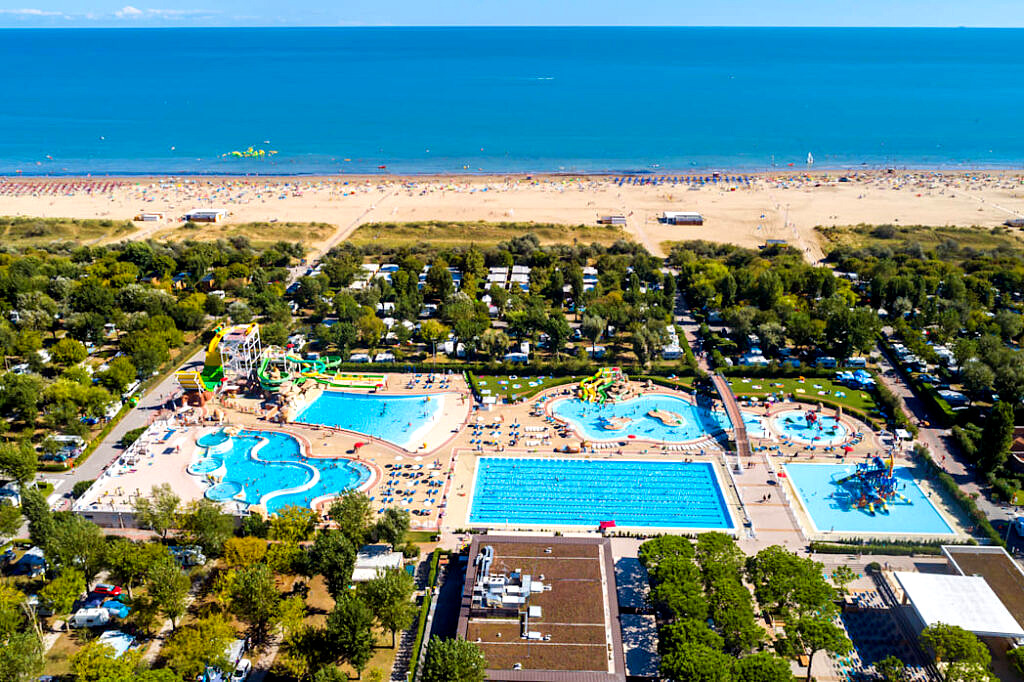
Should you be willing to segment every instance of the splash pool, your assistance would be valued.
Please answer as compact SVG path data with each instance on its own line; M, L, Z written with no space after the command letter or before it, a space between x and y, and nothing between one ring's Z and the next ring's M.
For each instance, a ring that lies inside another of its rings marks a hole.
M482 457L478 459L469 522L481 524L525 524L596 526L603 521L614 521L621 526L729 529L734 527L712 464L705 462L690 463L675 461L536 459Z
M782 465L800 500L818 532L851 532L877 534L951 534L955 532L918 485L911 471L904 467L894 467L893 474L898 482L897 492L906 499L891 505L888 512L877 512L873 515L867 511L851 505L843 489L832 480L854 469L851 465L790 463Z
M223 460L218 457L205 457L194 462L188 467L188 471L193 474L207 474L219 470L223 465Z
M672 395L652 395L635 398L621 402L602 404L582 401L576 398L559 399L552 403L551 410L554 416L569 423L582 438L595 441L616 440L631 436L641 439L659 442L681 442L697 439L709 435L717 435L730 426L727 416L692 404L686 400ZM751 437L760 437L763 432L760 419L744 412L744 422ZM678 422L670 424L654 416L648 416L650 412L670 413L679 418Z
M227 436L231 447L220 456L225 472L219 481L207 490L207 496L219 500L237 498L247 504L263 503L270 514L283 507L293 505L308 507L313 500L321 496L336 495L363 484L372 474L365 465L343 458L303 458L299 443L294 437L284 433L268 431L243 431L237 436Z
M771 421L771 426L776 432L797 442L813 445L831 446L840 444L846 440L849 434L847 427L833 416L828 416L818 413L814 413L815 419L809 423L806 412L799 410L787 410L774 416Z
M424 437L439 420L444 397L436 394L424 396L401 396L351 393L340 391L325 391L298 415L296 421L309 424L318 424L350 430L387 441L409 450L416 450L423 442Z

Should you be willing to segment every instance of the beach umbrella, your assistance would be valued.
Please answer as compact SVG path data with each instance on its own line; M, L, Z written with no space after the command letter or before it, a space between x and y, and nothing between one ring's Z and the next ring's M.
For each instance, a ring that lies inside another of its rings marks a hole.
M630 439L634 439L637 437L633 434L629 434L627 437Z
M852 452L853 448L850 446L844 446L843 449L843 451L847 453Z
M353 448L357 450L365 446L367 444L364 442L359 441L361 442L356 442L353 447Z

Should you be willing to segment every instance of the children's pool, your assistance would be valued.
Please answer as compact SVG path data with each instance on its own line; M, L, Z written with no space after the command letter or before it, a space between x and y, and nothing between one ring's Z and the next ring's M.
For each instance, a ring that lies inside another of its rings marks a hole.
M878 534L954 534L953 530L918 485L911 471L904 467L895 467L892 474L898 481L897 492L907 500L889 504L889 511L876 511L872 516L867 510L851 505L842 487L833 482L833 478L854 470L853 465L790 463L783 465L787 477L791 480L803 506L809 515L818 532L852 532Z
M712 412L681 398L669 395L650 395L614 403L598 403L582 401L576 398L561 399L552 403L551 410L555 417L567 421L584 439L597 441L616 440L631 436L651 441L682 442L719 434L726 428L732 428L725 413ZM763 436L763 426L756 416L744 413L744 422L751 437ZM681 417L680 425L668 425L658 418L647 415L650 411L660 411L672 413ZM619 429L604 428L610 421L619 420Z
M440 419L443 397L439 395L400 396L369 394L361 394L330 390L325 391L303 410L295 421L310 424L319 424L353 431L387 441L409 450L415 450L422 445L425 437Z
M288 434L268 431L243 431L237 436L229 436L231 447L216 457L224 466L224 476L207 490L207 496L218 501L234 499L250 504L264 503L269 513L274 513L282 507L293 505L308 507L314 499L327 495L337 495L366 481L372 473L363 464L342 458L303 458L298 441Z
M788 410L775 415L771 421L771 427L780 434L797 442L815 445L830 446L840 444L846 440L849 434L847 427L833 416L827 416L821 413L811 412L812 419L808 421L808 416L806 412L799 410Z
M604 521L612 521L621 526L729 529L734 527L712 464L705 462L561 459L533 459L482 457L478 461L469 522L481 524L523 524L597 526Z

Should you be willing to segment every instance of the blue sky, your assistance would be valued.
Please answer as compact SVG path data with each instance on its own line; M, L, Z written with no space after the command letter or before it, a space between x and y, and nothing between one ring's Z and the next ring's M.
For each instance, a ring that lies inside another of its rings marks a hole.
M135 0L0 0L0 27L139 27L184 26L354 26L377 25L672 25L803 26L957 26L1024 27L1024 0L641 0L632 3L619 0L153 0L153 4Z

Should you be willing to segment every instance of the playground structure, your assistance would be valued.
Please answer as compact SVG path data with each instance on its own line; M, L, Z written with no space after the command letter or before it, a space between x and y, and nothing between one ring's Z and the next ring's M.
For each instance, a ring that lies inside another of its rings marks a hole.
M254 370L261 353L259 326L256 322L245 325L225 326L217 328L206 350L204 367L201 371L185 370L177 372L175 376L180 386L186 391L215 391L225 380L240 377L248 377Z
M871 516L878 512L888 512L890 504L901 502L909 504L907 498L898 492L898 480L893 476L894 460L892 456L884 461L876 455L868 462L857 464L854 471L838 474L833 477L833 483L843 488L846 500L854 507L866 510Z
M344 360L340 357L329 357L313 359L305 359L289 354L278 348L270 347L264 351L256 369L256 376L263 390L274 393L278 392L286 382L302 382L310 380L329 388L372 390L386 387L387 383L386 375L382 374L338 372L334 371Z
M578 395L579 399L586 402L596 402L602 404L609 401L609 392L617 393L623 390L627 381L626 375L617 367L599 369L596 374L580 381ZM614 401L614 397L610 399Z

